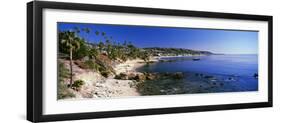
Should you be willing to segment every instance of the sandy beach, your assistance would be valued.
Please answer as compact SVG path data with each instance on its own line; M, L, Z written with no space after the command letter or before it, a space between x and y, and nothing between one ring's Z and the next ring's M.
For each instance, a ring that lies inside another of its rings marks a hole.
M114 71L115 69L116 74L124 73L133 72L137 72L136 69L145 65L146 64L144 60L140 59L135 59L133 60L127 60L126 62L122 63L119 64L115 66ZM153 57L147 62L158 62L160 57Z
M129 60L123 63L121 63L115 66L114 71L115 69L116 74L125 73L132 72L136 72L136 69L143 66L144 65L145 65L144 61L140 59L136 59L134 60Z

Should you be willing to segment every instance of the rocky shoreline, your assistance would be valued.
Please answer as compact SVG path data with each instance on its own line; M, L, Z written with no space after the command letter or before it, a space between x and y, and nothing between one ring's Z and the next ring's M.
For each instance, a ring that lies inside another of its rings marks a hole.
M115 75L111 75L107 77L102 76L101 74L95 71L91 70L86 70L81 68L75 64L73 65L74 71L73 70L74 76L74 80L81 80L86 83L78 90L68 89L76 96L72 99L99 98L106 98L135 96L146 95L145 89L146 91L148 86L145 86L146 82L150 82L162 79L173 79L177 80L183 78L184 74L180 72L174 73L147 73L137 72L136 69L143 66L148 63L155 62L159 62L158 58L152 58L149 62L145 62L139 59L131 60L125 61L127 62L117 64L113 68L115 71ZM68 61L66 60L59 60L68 68L69 68ZM66 83L69 80L65 80Z
M92 70L86 70L81 68L77 65L73 65L74 69L74 80L82 80L86 83L78 90L68 89L75 95L75 99L82 99L89 98L93 99L106 98L138 96L151 95L166 95L175 94L198 93L203 93L221 91L216 89L218 89L225 86L229 86L229 84L237 81L237 76L230 76L222 79L217 76L199 73L190 73L176 72L172 73L166 72L161 73L155 72L147 73L149 72L140 72L136 71L137 68L142 67L148 63L155 62L162 62L159 57L149 60L151 61L145 62L140 59L129 60L125 62L116 64L112 67L116 74L112 74L105 78L102 74ZM66 65L67 69L69 67L66 60L61 61ZM255 78L258 78L256 74ZM202 83L198 83L199 80ZM188 79L185 77L188 76ZM66 82L69 80L65 80Z

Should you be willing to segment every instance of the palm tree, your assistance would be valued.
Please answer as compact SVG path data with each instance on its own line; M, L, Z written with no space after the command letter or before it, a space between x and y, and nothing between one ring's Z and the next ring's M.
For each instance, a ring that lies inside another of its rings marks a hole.
M75 25L74 30L76 33L80 33L80 31L79 27L76 26Z
M88 35L90 32L90 28L83 28L82 31L86 32Z
M91 31L90 28L85 27L87 28L82 28L82 31L88 34L86 37L85 35L86 39L86 43L89 43L89 35ZM78 29L80 30L79 27ZM80 32L80 31L79 30L79 32Z
M110 40L106 40L106 45L107 47L106 52L107 50L107 55L110 55L112 47Z
M99 34L99 31L95 31L95 33L98 37Z
M107 35L105 34L107 33L103 32L100 34L105 37Z
M69 51L70 67L70 87L72 87L73 81L73 75L72 77L73 71L72 73L73 69L72 71L73 58L72 60L73 56L73 52L79 49L80 47L79 39L80 41L81 39L77 37L76 38L75 32L67 31L63 33L65 34L64 35L61 40L61 44L65 46L66 46L66 47Z
M91 59L96 58L98 54L98 50L94 48L90 48L92 49L89 49L89 56Z
M101 40L98 45L98 47L100 51L101 52L102 52L105 46L103 42Z

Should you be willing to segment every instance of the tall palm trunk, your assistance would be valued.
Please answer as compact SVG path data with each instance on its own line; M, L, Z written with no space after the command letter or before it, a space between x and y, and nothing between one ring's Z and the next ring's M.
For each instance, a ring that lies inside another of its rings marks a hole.
M72 87L73 81L73 77L72 74L73 76L72 71L72 61L73 63L72 58L72 48L70 48L70 89Z

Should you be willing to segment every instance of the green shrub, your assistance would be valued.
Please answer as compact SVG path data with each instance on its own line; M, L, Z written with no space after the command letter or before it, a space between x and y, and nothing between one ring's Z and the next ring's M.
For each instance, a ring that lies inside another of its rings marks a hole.
M70 98L75 97L75 94L72 93L67 86L68 85L66 85L61 82L59 82L58 85L58 89L57 98L60 99Z
M108 78L111 72L107 70L103 70L105 71L100 71L101 75L107 78L107 76Z
M88 60L83 63L89 68L87 69L91 69L98 70L99 69L99 65L92 61L92 60Z
M60 62L59 65L59 75L60 79L67 78L70 76L70 73L68 69L66 68L64 64Z
M84 62L80 61L75 62L80 68L84 69L88 69L97 70L97 72L100 68L100 65L99 65L93 61L92 60L88 60Z
M98 69L98 71L103 72L101 71L106 71L106 68L104 66L100 66Z
M86 83L82 80L76 80L76 82L75 80L72 86L72 87L76 89L80 89L82 86L83 85Z
M75 97L75 96L70 90L66 84L63 83L65 82L63 82L65 78L69 78L70 74L69 70L67 69L63 63L59 62L59 71L58 69L59 75L58 88L57 97L58 99L62 99Z
M79 48L79 49L74 51L73 54L73 59L80 59L86 56L88 56L89 52L88 49L89 51L89 47L86 45L84 40L79 40L80 47Z

